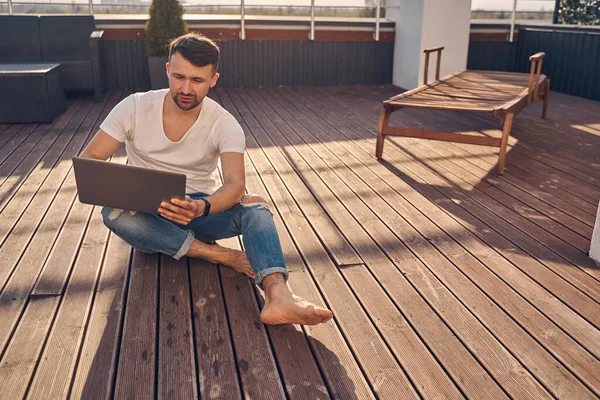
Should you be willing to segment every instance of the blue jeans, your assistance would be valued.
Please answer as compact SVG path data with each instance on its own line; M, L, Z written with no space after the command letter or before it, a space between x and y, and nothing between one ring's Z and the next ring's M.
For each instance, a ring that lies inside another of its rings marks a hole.
M270 209L265 203L253 203L243 204L241 201L227 210L206 216L193 219L188 225L180 225L158 215L104 207L102 213L104 223L110 230L139 251L147 253L162 253L178 259L187 254L195 238L207 244L218 240L242 235L243 244L250 264L256 274L255 282L260 288L263 278L274 273L282 273L286 281L289 276L277 232ZM189 195L193 200L208 196L204 193L194 193Z

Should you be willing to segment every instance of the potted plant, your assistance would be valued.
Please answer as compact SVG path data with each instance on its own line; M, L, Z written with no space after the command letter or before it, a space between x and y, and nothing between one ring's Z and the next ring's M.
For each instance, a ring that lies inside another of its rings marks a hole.
M168 82L165 65L168 57L168 44L173 39L187 33L187 25L183 18L184 9L178 0L152 0L149 12L149 18L145 27L145 36L148 58L148 64L152 90L159 89L168 87Z

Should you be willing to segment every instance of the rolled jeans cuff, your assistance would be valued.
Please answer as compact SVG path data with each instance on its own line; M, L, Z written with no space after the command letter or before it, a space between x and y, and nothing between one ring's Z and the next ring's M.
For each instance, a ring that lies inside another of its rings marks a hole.
M262 289L262 281L268 276L275 273L282 273L284 277L284 280L286 283L289 277L289 273L288 270L284 267L271 267L262 270L255 274L254 281L256 285Z
M187 236L179 250L173 257L174 259L178 260L182 257L188 253L195 239L195 234L190 230L187 231Z

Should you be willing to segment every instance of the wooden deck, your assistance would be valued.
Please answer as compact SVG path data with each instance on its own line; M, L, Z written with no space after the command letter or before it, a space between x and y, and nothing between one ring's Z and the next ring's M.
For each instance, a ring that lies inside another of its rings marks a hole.
M262 298L245 276L200 260L173 259L134 252L104 227L98 208L78 203L70 159L79 152L123 93L109 93L104 104L77 98L53 125L0 125L0 399L121 398L318 399L408 398L535 399L540 398L587 399L600 397L600 269L586 256L600 196L600 103L551 93L547 120L540 119L541 103L531 106L515 119L504 177L494 174L497 148L405 138L388 138L381 163L374 158L376 131L381 101L396 93L389 87L290 88L218 90L212 95L237 117L247 134L247 187L269 200L280 233L295 294L334 310L335 321L316 327L283 326L267 328L258 321ZM404 109L392 116L392 124L491 136L500 135L497 123L489 116ZM112 160L124 163L122 151ZM237 239L224 244L239 247Z

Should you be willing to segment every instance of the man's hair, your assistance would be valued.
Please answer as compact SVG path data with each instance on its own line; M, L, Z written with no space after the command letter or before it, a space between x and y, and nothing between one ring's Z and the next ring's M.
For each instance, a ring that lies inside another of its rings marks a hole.
M216 43L210 39L200 34L194 33L189 33L172 40L169 46L169 62L173 54L178 53L195 66L202 67L209 65L213 65L213 72L217 72L220 55L220 50Z

